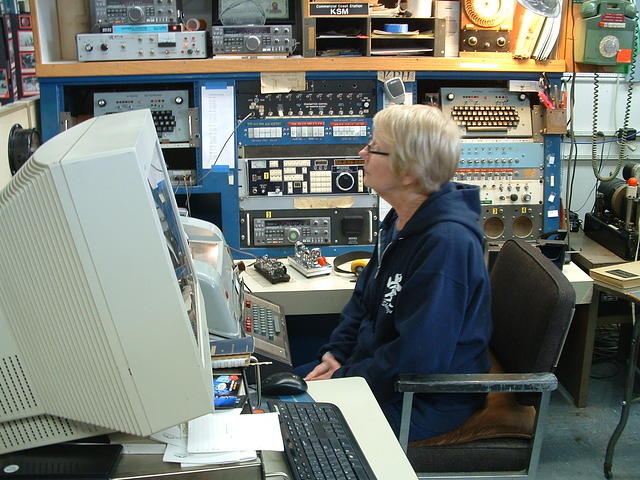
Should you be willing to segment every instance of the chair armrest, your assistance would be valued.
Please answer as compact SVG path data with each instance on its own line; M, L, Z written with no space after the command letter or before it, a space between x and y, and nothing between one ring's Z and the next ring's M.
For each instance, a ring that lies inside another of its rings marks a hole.
M554 374L547 372L542 373L512 374L425 374L400 374L395 384L396 392L433 393L476 393L499 392L542 392L555 390L559 384Z

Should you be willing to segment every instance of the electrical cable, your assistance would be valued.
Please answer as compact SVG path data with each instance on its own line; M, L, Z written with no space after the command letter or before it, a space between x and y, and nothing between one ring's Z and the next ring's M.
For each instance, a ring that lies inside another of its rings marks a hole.
M600 175L596 168L596 154L597 150L596 143L598 132L597 126L598 120L598 102L599 80L599 73L595 71L594 76L593 108L592 131L592 166L593 172L597 179L601 181L610 181L617 177L623 164L627 159L626 143L632 103L633 89L635 82L633 78L635 73L635 61L637 54L638 32L638 26L636 21L636 26L633 33L632 55L629 72L629 76L625 109L619 144L619 154L614 171L607 177Z
M618 350L620 331L618 323L611 325L604 325L597 328L594 341L593 364L611 363L614 367L613 371L606 374L591 374L589 378L598 379L604 379L616 376L619 372L619 366L616 357Z
M568 157L567 170L567 180L565 197L567 202L566 207L566 211L570 213L571 209L573 186L573 180L575 177L577 161L574 162L571 179L569 181L569 174L572 160L575 148L576 152L575 154L577 159L577 145L575 144L574 127L575 86L576 70L575 60L576 56L576 46L574 41L572 47L573 51L572 60L571 87L569 95L569 107L568 132L570 133L571 145ZM570 8L572 20L572 38L575 38L575 9ZM568 228L566 239L568 249L571 250L571 235L570 228Z
M615 139L609 140L605 140L598 142L596 142L596 145L607 144L615 144L613 143L619 144L620 140L620 139L616 138ZM575 142L576 145L593 145L593 143L591 142ZM635 137L638 135L635 133L631 133L629 134L624 137L628 140L633 137ZM564 141L561 143L567 144L574 143L573 141L569 142Z
M229 249L235 252L242 254L247 255L256 259L259 258L258 256L252 253L243 251L244 250L237 249L230 246L228 246Z
M571 88L569 98L569 112L570 112L568 124L569 126L568 131L571 132L571 145L566 164L567 164L567 177L565 198L566 200L566 212L571 212L573 189L577 167L577 157L578 149L575 138L573 134L574 127L575 90L575 62L571 78ZM568 249L571 249L571 239L570 228L567 228L567 233L566 240ZM567 222L568 224L569 213L566 213Z
M620 161L622 162L627 160L626 144L627 138L627 132L629 124L632 103L633 89L635 82L634 78L635 76L635 61L637 56L638 30L638 25L636 20L636 26L633 33L632 51L631 62L629 70L629 77L627 89L627 93L622 130L620 137Z
M217 155L208 172L202 177L198 181L198 183L202 183L206 178L213 170L221 156L226 146L229 141L234 135L240 126L249 118L254 115L252 111L239 122L228 136L224 142Z
M589 192L588 192L584 201L575 211L580 211L590 200L591 195L597 188L600 182L596 179L594 185ZM604 158L604 143L602 143L602 147L600 155L600 163L598 172L599 171L600 172L603 166ZM594 203L594 208L595 206L595 201Z
M206 174L196 181L196 184L200 184L206 179L208 175L212 173L225 148L227 144L234 135L240 126L249 118L254 115L252 111L239 122L227 137L219 151L211 166L209 170ZM189 198L190 194L188 188L186 188L186 182L185 180L186 200L186 204L189 205ZM174 192L174 196L177 191Z
M190 200L190 195L188 183L185 178L185 187L186 201L186 205L188 216L192 217L191 213Z

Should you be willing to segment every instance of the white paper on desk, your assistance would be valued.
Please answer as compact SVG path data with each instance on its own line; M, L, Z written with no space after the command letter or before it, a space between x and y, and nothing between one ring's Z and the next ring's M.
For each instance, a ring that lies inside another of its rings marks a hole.
M235 148L234 87L218 82L211 82L203 86L201 90L201 117L202 139L202 169L209 169L216 165L224 165L231 168L235 168Z
M214 426L216 420L209 417L231 416L235 417L239 416L242 410L241 408L235 408L226 410L218 410L213 414L207 414L197 418L188 422L187 451L191 453L203 453L216 451L214 442L215 432Z
M186 441L186 432L183 427L184 424L180 424L161 431L155 434L150 435L151 439L171 445L183 445Z
M210 437L204 446L189 443L189 453L203 453L205 448L213 452L221 452L239 450L264 450L283 451L284 447L277 413L264 413L262 414L248 414L236 416L220 415L205 415L203 422L210 422L210 426L202 427L209 429Z
M182 446L172 445L167 445L163 459L164 462L171 463L179 463L183 466L191 466L211 464L223 464L257 459L256 451L247 451L249 450L196 454L191 454L186 451L186 439Z

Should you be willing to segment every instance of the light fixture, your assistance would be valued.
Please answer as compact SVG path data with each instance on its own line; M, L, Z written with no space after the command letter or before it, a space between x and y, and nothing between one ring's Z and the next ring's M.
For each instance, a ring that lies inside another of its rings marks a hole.
M517 0L524 8L534 13L545 17L554 18L559 16L561 10L560 7L561 5L560 0Z

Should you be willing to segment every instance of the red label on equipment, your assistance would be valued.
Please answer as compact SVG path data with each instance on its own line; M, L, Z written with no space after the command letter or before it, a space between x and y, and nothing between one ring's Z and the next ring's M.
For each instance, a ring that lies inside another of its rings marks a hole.
M632 55L632 50L630 49L622 49L617 52L616 59L617 63L631 63Z
M601 18L600 22L611 23L623 23L625 22L625 18L624 14L620 13L605 13Z

